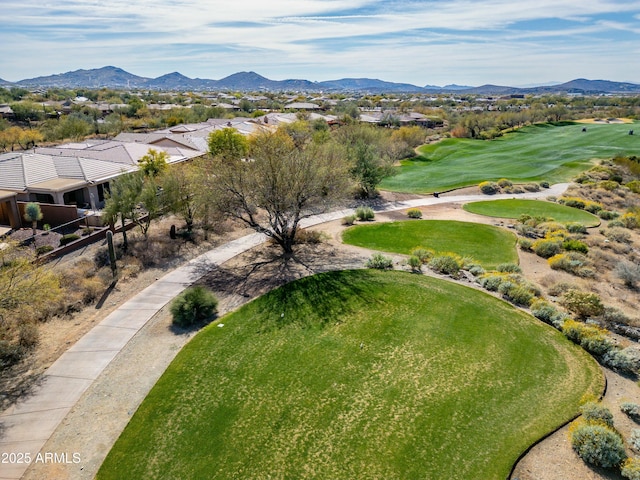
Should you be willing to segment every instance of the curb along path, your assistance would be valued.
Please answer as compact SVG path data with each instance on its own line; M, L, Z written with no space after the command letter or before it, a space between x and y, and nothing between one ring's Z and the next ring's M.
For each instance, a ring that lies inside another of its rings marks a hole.
M116 309L58 358L42 376L42 380L30 395L0 414L0 480L16 480L21 478L31 462L47 460L40 451L50 437L82 395L142 327L163 307L186 288L208 273L211 269L248 250L265 242L266 236L255 233L227 243L208 252L171 271ZM375 210L380 212L440 204L511 198L526 198L533 199L562 194L569 184L557 184L543 191L516 195L464 195L435 198L429 197L387 204ZM339 219L354 212L350 209L313 216L302 221L301 227L308 227ZM70 453L68 457L54 459L66 463L79 463Z

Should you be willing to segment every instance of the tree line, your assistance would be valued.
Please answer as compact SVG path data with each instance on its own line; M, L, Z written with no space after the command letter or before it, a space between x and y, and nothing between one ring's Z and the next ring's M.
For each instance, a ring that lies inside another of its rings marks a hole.
M120 176L111 182L103 214L112 224L134 222L146 236L151 220L170 213L179 216L184 222L186 234L190 234L197 225L207 233L218 219L229 218L269 237L287 253L292 252L301 220L346 203L355 196L370 197L375 195L377 186L384 177L391 174L393 164L402 158L413 155L413 149L424 142L426 133L419 127L403 127L396 130L382 129L364 124L355 123L330 130L326 123L299 120L270 132L257 133L247 138L231 128L215 131L209 137L209 156L169 167L165 153L152 150L141 159L139 171ZM123 241L126 249L126 232L123 228Z

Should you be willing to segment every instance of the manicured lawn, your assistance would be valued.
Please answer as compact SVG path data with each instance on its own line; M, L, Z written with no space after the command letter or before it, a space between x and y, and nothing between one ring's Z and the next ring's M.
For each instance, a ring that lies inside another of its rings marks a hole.
M502 263L517 263L516 236L507 230L493 226L468 222L432 220L412 220L406 221L353 226L343 233L342 239L346 243L371 249L404 254L409 254L412 249L419 246L432 249L437 252L453 252L463 257L471 257L477 262L490 269Z
M547 180L551 183L566 181L589 167L592 159L612 158L617 155L640 155L640 137L628 135L628 131L635 126L630 124L586 125L587 132L582 132L583 124L556 126L541 124L523 128L491 141L464 139L447 139L438 143L421 147L419 157L402 162L395 176L385 179L381 185L382 189L403 192L424 193L477 184L486 180L496 180L503 177L519 182Z
M556 331L507 304L484 293L449 282L408 273L360 270L325 273L293 282L254 301L222 319L223 327L211 324L185 346L139 408L101 467L97 479L147 478L330 479L504 479L519 453L534 441L577 412L580 397L587 392L600 393L603 383L601 371L594 360Z
M600 219L591 213L578 209L550 202L533 200L519 199L505 199L501 200L485 201L468 203L463 206L463 209L469 212L492 217L509 218L517 218L524 213L533 216L550 217L559 222L576 222L581 223L586 226L591 227L599 225Z

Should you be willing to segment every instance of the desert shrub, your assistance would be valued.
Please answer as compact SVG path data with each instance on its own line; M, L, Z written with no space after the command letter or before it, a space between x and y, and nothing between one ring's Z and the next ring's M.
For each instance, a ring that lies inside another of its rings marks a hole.
M64 234L60 239L60 246L63 246L68 244L79 239L80 237L79 235L75 234Z
M573 285L567 282L562 281L553 284L547 288L548 294L552 296L561 296L566 292L574 287Z
M640 461L635 458L629 458L622 464L621 471L621 475L626 478L630 480L640 480Z
M547 189L550 188L550 185L548 181L542 181L540 182L539 183L540 187Z
M38 255L42 255L46 253L50 252L54 250L54 247L50 245L41 245L36 248L36 254Z
M541 239L534 242L531 247L534 253L539 256L543 258L549 258L560 253L562 250L562 240L554 239Z
M566 229L571 233L587 234L587 228L585 225L576 222L566 223Z
M475 264L467 267L468 271L474 276L477 277L484 274L485 270L482 266Z
M456 277L462 267L462 262L460 258L455 254L451 254L443 253L434 256L429 262L429 267L435 271L443 274L450 275Z
M597 183L597 187L608 191L612 191L616 190L619 186L619 183L612 180L605 180Z
M627 212L620 217L620 220L625 228L632 229L638 228L639 224L638 216L635 214L631 212Z
M546 221L539 224L538 227L541 231L545 233L545 238L549 239L558 238L564 239L569 236L569 232L565 228L564 224L558 222L552 221Z
M631 374L638 374L640 370L640 353L635 349L629 347L624 349L612 349L603 357L602 362L607 366L614 370L624 373Z
M586 201L582 199L574 197L560 197L562 198L558 199L558 203L563 204L567 206L575 208L584 209L586 205Z
M480 278L479 282L482 287L489 291L497 291L501 284L505 279L505 277L501 275L488 274Z
M570 430L571 440L572 447L581 458L588 464L605 468L610 468L617 467L626 459L626 455L623 442L621 436L615 431L603 425L584 423L580 423Z
M535 295L527 285L515 283L510 281L506 281L501 283L498 288L498 292L501 293L504 298L517 305L524 306L529 306L535 298Z
M633 429L631 432L630 439L630 443L633 449L637 451L640 451L640 429Z
M535 299L530 306L532 315L533 315L540 320L555 327L560 329L567 317L564 313L559 311L555 306L544 300L540 299Z
M497 193L499 190L499 186L496 182L484 181L486 182L481 182L478 186L483 194L485 194L489 195Z
M304 229L301 229L296 231L295 239L294 240L296 244L318 244L327 238L327 234L321 231Z
M410 218L418 219L422 218L422 212L420 209L414 208L413 209L409 209L407 212L407 216Z
M171 304L170 309L173 319L172 321L174 325L185 328L212 317L217 311L218 301L212 292L200 285L196 285L185 290L175 298Z
M349 226L353 225L355 222L357 218L356 215L348 215L342 218L342 225Z
M502 178L498 180L497 183L501 188L514 186L513 185L513 183L509 180L505 178Z
M387 257L379 253L375 253L369 258L365 264L365 268L380 269L380 270L391 269L393 266L393 260L389 257Z
M625 228L623 222L618 219L613 219L615 220L611 220L608 225L609 228Z
M423 263L420 259L419 257L413 255L408 258L407 263L413 272L420 272Z
M640 265L630 261L626 260L622 260L615 265L614 271L617 277L622 280L627 287L631 288L635 288L640 280Z
M626 244L631 243L631 237L630 233L626 230L620 227L612 227L614 228L609 228L605 231L605 235L608 240L619 243L624 243Z
M596 293L587 292L571 288L562 295L560 301L561 305L571 312L576 314L580 318L592 317L601 315L604 311L604 307L600 298Z
M429 249L422 247L417 247L411 250L410 254L419 258L422 263L424 264L428 263L430 259L434 256L435 252L431 249Z
M562 246L565 250L579 252L584 254L588 254L589 249L587 244L579 240L573 239L565 239Z
M637 403L629 402L625 402L620 405L620 410L632 419L637 420L640 416L640 407Z
M520 266L516 264L512 263L502 263L504 264L499 264L496 268L497 272L510 273L522 273L522 270Z
M639 192L640 194L640 180L633 180L633 181L626 183L625 186L634 193L638 194Z
M571 274L585 278L593 277L595 275L595 271L590 266L590 262L584 254L577 252L567 252L555 255L548 259L548 263L551 268L555 270L561 270Z
M617 308L609 306L605 306L601 317L603 321L607 323L611 323L628 324L631 320L623 311Z
M531 192L538 192L540 189L540 185L536 183L528 183L521 186L525 189L524 190Z
M369 221L374 219L375 215L375 214L372 208L364 206L363 206L356 208L356 213L355 213L358 220L363 221Z
M564 334L568 339L581 346L591 354L601 357L610 352L614 347L613 343L609 340L607 331L594 325L589 325L572 320L568 320L564 322L562 330Z
M614 424L613 419L613 415L609 409L595 402L587 402L581 406L580 410L585 421L592 424L594 423L598 424L602 424L613 429Z
M22 322L19 324L18 335L18 344L22 347L24 347L28 349L33 347L38 344L39 338L39 331L36 324L29 322Z
M521 250L531 252L532 250L533 241L531 239L527 238L519 238L518 240L518 244L521 249Z
M606 220L612 220L618 217L620 215L616 212L607 210L602 210L598 212L598 215L601 219Z
M596 214L603 209L603 207L601 203L590 201L586 201L585 204L584 210L590 213L595 214Z

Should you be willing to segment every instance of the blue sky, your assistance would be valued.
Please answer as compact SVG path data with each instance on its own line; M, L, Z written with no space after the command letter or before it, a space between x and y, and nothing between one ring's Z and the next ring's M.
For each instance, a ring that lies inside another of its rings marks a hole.
M241 0L235 1L199 0L2 0L0 7L0 78L12 81L44 75L114 65L140 76L155 77L177 70L188 77L219 79L239 71L253 71L275 80L298 78L320 81L349 77L368 77L423 86L452 84L479 85L489 83L516 86L567 81L575 78L604 79L640 83L640 1L618 0Z

